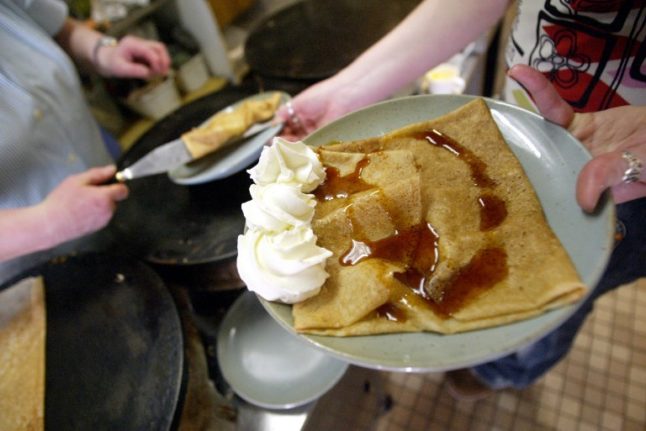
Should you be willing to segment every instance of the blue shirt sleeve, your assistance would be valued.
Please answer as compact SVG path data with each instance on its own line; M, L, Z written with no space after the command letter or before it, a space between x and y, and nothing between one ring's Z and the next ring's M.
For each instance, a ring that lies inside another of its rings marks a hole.
M13 0L17 5L24 9L27 14L49 34L53 36L59 32L68 15L68 7L65 1L61 0Z

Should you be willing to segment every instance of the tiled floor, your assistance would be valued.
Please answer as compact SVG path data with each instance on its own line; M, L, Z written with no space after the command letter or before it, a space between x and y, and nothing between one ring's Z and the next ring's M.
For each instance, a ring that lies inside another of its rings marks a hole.
M505 390L479 401L456 401L448 394L443 374L418 374L388 373L352 367L337 386L320 400L305 426L308 431L335 429L362 430L448 430L452 431L503 430L575 430L642 431L646 429L646 278L636 283L616 289L596 302L595 309L576 338L574 347L566 358L531 387L521 391Z

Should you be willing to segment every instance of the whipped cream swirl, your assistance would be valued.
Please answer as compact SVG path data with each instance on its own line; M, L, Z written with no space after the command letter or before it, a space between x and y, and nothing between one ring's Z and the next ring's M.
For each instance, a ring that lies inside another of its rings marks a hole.
M252 184L250 190L252 200L242 204L242 210L246 219L247 227L251 229L261 229L272 232L277 232L295 227L310 226L316 203L314 195L303 193L297 185L274 183L263 186Z
M255 292L267 300L288 303L296 303L318 294L328 275L325 269L326 260L332 253L316 244L317 239L311 227L316 201L312 194L306 193L315 189L325 180L325 170L314 151L301 141L289 142L281 138L275 138L272 145L264 148L257 165L248 171L255 183L250 188L251 200L242 204L247 226L246 234L238 236L238 247L237 268L240 276L250 290Z
M325 261L333 253L316 245L316 237L309 227L302 226L296 228L277 233L273 233L260 230L249 230L238 238L238 271L250 290L254 291L267 300L289 303L299 302L317 294L328 276L324 268Z
M325 171L315 152L301 141L295 142L290 142L280 138L275 138L271 146L265 148L261 154L258 164L249 171L252 179L256 184L263 185L274 183L293 184L301 187L302 192L308 192L312 191L325 180Z

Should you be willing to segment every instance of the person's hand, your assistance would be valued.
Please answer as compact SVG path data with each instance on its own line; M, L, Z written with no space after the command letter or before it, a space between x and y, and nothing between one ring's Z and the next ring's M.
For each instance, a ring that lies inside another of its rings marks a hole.
M576 189L577 202L586 211L590 212L594 210L602 193L607 189L611 189L614 201L620 203L646 196L646 165L643 169L637 182L628 183L622 180L629 164L622 154L627 150L644 163L646 159L646 106L623 106L593 113L575 113L570 105L565 102L546 78L541 73L526 65L515 65L508 71L508 75L527 90L542 115L547 119L565 128L584 144L594 158L586 164L579 174Z
M301 139L317 129L351 111L353 108L349 103L353 98L344 94L334 77L324 81L320 82L308 88L294 97L289 105L281 107L276 114L276 118L286 123L281 133L282 137L289 140L296 140Z
M163 76L167 74L169 70L171 61L166 47L163 43L152 40L148 40L133 36L124 36L115 47L105 47L101 48L97 51L95 67L104 75L120 78L130 78L149 79L158 76Z
M116 171L115 166L96 167L67 178L53 190L39 206L44 213L44 217L49 227L49 232L55 245L96 231L107 225L116 208L116 203L128 197L128 188L123 184L115 184L103 185L113 177Z

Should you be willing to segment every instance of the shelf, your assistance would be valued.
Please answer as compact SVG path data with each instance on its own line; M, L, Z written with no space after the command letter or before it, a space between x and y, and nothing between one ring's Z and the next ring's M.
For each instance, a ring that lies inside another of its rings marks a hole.
M134 8L128 12L128 16L118 21L112 22L106 32L108 34L115 37L123 36L128 30L131 27L149 15L153 13L170 1L171 0L153 0L148 6Z

